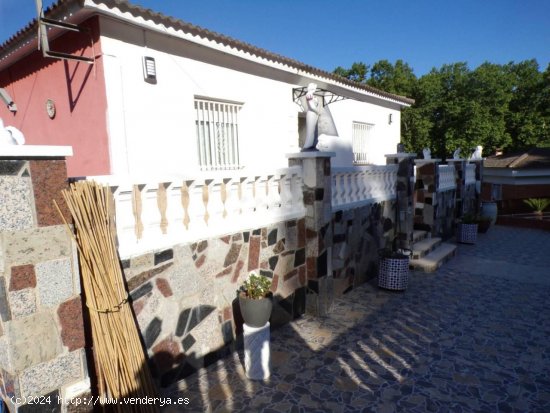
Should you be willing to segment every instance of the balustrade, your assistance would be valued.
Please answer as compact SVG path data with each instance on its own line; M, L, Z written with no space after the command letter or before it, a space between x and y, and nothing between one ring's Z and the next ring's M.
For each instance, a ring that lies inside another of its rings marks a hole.
M475 184L476 180L476 165L474 164L467 164L466 166L465 179L465 185L468 185Z
M115 176L88 177L88 179L110 186L114 197L119 253L124 258L145 252L169 247L179 243L190 242L198 240L265 226L275 222L305 217L302 188L302 171L300 167L295 166L274 171L268 174L246 175L241 171L202 173L194 178L179 177L154 181L134 181Z
M456 189L456 184L455 165L439 165L439 182L438 186L437 191L440 192Z
M396 194L397 172L398 165L379 165L375 166L360 166L348 168L332 168L332 204L333 210L352 208L359 203L366 203L379 202L395 198Z

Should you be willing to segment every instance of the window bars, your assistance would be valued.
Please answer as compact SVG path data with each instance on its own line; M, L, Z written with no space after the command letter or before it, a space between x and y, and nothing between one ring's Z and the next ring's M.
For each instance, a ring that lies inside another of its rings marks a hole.
M374 124L363 123L359 122L353 122L352 127L352 140L353 160L354 164L362 165L371 163L368 151L372 146L372 142L374 130Z
M238 126L239 126L238 115L242 106L241 104L229 103L219 101L200 99L196 98L194 103L196 116L196 131L199 163L201 170L207 171L212 170L219 170L236 169L240 168L239 157Z

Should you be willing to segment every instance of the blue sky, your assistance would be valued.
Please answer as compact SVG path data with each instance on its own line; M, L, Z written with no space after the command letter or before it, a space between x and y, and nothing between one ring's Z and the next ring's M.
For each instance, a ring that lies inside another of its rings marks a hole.
M550 63L550 0L349 0L345 1L311 0L132 0L138 4L224 34L325 70L331 71L337 66L349 67L355 60L371 64L384 58L392 62L401 58L412 67L416 75L420 76L447 63L465 61L473 69L485 61L501 64L535 58L543 71ZM0 43L4 41L35 17L35 0L0 0ZM44 6L52 4L53 0L44 0Z

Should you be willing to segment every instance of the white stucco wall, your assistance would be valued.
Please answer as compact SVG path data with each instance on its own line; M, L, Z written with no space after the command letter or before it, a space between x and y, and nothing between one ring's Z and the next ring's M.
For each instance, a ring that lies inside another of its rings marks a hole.
M298 150L298 107L292 100L292 88L306 85L311 80L304 77L278 73L277 69L262 66L183 40L174 38L102 17L100 23L108 106L107 113L110 142L112 173L138 175L155 173L159 175L192 173L198 171L197 141L195 129L194 97L197 96L243 103L240 113L239 145L241 166L252 169L268 169L286 167L288 163L285 154ZM377 163L385 164L384 153L394 153L399 137L399 109L397 105L378 106L371 103L347 100L331 104L330 108L342 141L338 141L338 150L351 151L351 136L352 120L376 124L377 147L373 149ZM149 84L143 80L142 56L151 56L156 60L157 84ZM348 166L345 156L337 156L338 166ZM393 114L393 124L388 124L389 112Z

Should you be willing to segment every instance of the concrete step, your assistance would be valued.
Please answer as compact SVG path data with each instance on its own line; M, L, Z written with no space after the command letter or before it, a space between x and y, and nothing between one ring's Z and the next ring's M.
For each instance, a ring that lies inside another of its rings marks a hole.
M413 243L415 243L424 239L428 237L428 231L420 230L414 230L413 233Z
M456 252L457 246L454 244L447 243L443 243L434 250L425 256L421 258L417 259L411 259L409 265L411 269L426 272L434 272L442 265L454 256Z
M412 258L417 259L421 258L425 256L437 248L442 242L441 238L437 237L427 238L417 242L413 244L412 249Z

